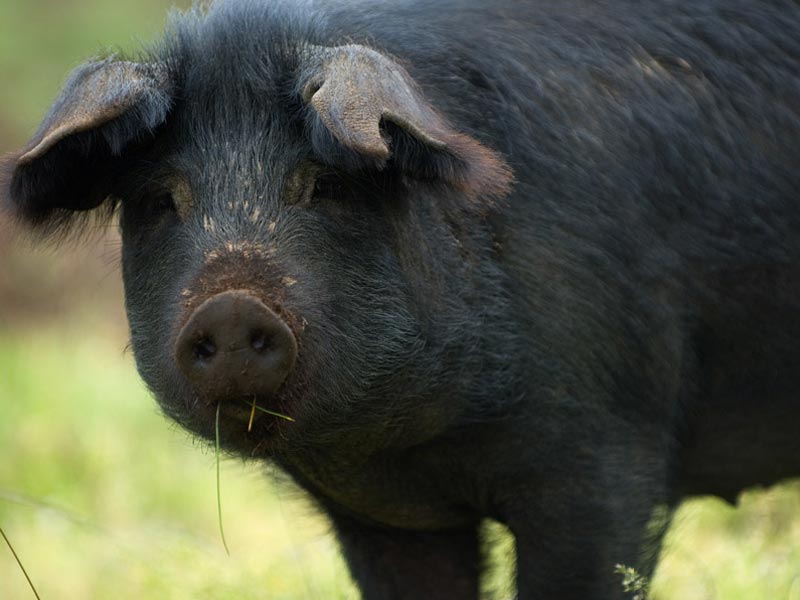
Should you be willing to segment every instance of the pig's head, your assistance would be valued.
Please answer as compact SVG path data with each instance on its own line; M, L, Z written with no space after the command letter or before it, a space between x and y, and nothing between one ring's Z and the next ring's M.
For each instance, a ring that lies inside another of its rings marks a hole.
M216 407L220 407L222 444L247 456L281 455L310 446L344 446L362 452L425 441L482 409L471 403L502 378L503 346L490 340L507 336L487 323L505 302L500 277L490 259L492 240L486 215L507 190L511 175L501 156L451 125L397 60L364 46L314 43L288 35L267 37L243 25L227 30L221 15L180 21L162 49L139 63L110 57L78 67L26 149L5 161L5 204L16 219L47 237L84 230L99 215L119 214L123 243L123 272L133 351L139 372L167 414L192 431L213 439ZM257 409L251 431L247 426L252 406L292 417L293 423Z

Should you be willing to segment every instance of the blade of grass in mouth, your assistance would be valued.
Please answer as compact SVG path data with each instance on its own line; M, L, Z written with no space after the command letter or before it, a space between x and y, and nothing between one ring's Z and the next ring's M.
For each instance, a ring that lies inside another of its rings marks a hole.
M26 570L13 547L5 533L0 526L0 533L11 551L17 563L25 577L33 593L37 600L40 600L40 597L29 576Z
M248 433L252 431L252 427L255 416L256 404L256 399L254 396L253 400L252 407L248 424L247 431Z
M216 453L216 482L218 513L218 518L219 528L223 545L228 556L230 556L230 554L225 537L222 518L220 482L220 437L219 433L220 411L220 405L218 403L216 413L215 431Z
M257 405L254 400L252 404L253 410L257 410L270 415L292 422L296 420L289 416L269 410ZM244 402L249 405L251 404L245 400Z

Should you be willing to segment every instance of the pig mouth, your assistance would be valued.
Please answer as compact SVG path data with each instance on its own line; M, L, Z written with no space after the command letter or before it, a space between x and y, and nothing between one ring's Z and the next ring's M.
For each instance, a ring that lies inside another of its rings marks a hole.
M238 397L215 401L199 401L195 406L195 412L202 422L213 424L216 419L218 409L220 422L226 431L235 434L236 432L247 433L271 431L277 429L278 424L293 425L296 419L281 405L275 402L275 398L247 397Z
M273 448L291 435L292 430L300 426L299 420L302 416L299 403L280 395L259 396L229 395L222 397L206 397L192 393L184 402L161 402L167 409L167 413L189 431L206 439L214 440L217 426L224 442L237 448L238 452L250 453L254 443L262 449Z
M296 420L286 413L267 407L273 404L261 401L257 397L252 399L242 398L238 400L219 403L220 413L232 423L236 423L244 426L246 432L249 433L254 429L256 422L260 426L267 425L271 425L276 422L282 422L292 423Z

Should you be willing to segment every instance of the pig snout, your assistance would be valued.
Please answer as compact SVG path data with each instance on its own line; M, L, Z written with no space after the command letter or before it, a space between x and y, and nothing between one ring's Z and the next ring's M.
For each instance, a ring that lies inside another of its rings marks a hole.
M274 395L293 368L297 354L297 343L294 335L283 319L247 290L236 290L215 294L197 307L179 333L175 347L175 356L178 365L198 395L210 402L269 396Z

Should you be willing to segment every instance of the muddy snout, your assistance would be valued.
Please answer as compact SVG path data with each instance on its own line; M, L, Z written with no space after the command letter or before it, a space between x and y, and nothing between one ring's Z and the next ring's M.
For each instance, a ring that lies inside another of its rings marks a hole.
M214 295L197 307L179 333L175 348L177 364L199 396L211 403L241 399L273 396L293 368L297 354L297 342L288 325L259 299L246 290L233 290Z

